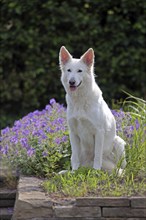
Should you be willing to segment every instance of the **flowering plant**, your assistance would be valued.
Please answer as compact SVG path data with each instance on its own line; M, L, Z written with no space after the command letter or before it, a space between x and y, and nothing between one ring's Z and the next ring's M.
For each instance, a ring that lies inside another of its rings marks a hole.
M70 155L70 147L68 135L68 131L66 121L66 110L63 106L59 104L53 99L51 99L50 104L46 106L44 110L40 111L37 110L31 113L19 120L15 122L12 128L7 127L1 131L1 135L0 140L1 141L0 148L1 156L14 167L19 169L25 174L31 174L41 176L45 176L60 169L66 168L70 166L68 158Z
M44 110L40 111L37 110L31 113L19 120L15 122L12 128L7 127L1 131L0 144L0 155L4 161L5 161L15 168L18 168L22 173L32 175L43 176L47 176L53 173L53 172L57 172L63 169L70 169L70 158L71 152L69 138L69 134L67 126L66 115L66 108L59 104L53 99L51 99L50 104L46 106ZM117 125L117 131L118 135L122 137L127 143L126 147L126 151L127 163L126 171L136 175L140 170L144 169L144 162L146 141L145 138L146 132L145 113L142 108L137 107L135 111L138 111L136 115L128 109L128 112L124 112L123 110L112 110L112 112L115 117ZM145 102L142 103L146 106Z

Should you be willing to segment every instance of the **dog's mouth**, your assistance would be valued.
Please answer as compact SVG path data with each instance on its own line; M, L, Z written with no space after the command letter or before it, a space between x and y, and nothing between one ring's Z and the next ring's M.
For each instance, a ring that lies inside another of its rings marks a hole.
M80 82L77 86L75 85L70 85L70 90L73 91L74 91L81 85L82 81L80 81Z

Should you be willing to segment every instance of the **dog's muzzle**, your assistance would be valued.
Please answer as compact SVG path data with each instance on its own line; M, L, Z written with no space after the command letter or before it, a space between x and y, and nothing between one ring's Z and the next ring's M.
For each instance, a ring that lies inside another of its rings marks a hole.
M76 82L74 78L73 78L69 81L70 89L71 91L75 91L77 87L79 87L81 85L82 81L79 81L81 82L77 85L76 86Z
M81 85L82 81L80 81L80 83L76 86L79 87Z

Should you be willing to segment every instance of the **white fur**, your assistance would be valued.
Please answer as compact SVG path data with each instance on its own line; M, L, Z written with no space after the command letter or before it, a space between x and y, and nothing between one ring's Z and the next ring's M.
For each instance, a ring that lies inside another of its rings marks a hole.
M117 163L121 157L123 157L122 168L124 168L126 164L125 157L125 142L120 137L116 135L116 125L114 117L111 112L108 106L102 97L102 93L95 81L93 69L94 63L94 52L91 48L79 59L74 59L71 55L63 45L60 50L59 58L62 75L61 76L61 80L66 92L67 110L67 118L70 134L70 138L72 153L71 160L72 170L77 170L81 166L89 166L100 170L101 168L105 170L110 171L115 168ZM70 82L75 84L71 88Z

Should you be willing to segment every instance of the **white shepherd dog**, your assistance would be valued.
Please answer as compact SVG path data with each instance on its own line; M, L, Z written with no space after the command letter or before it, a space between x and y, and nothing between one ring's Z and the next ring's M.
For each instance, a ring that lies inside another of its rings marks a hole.
M126 166L125 155L125 143L123 139L116 135L116 124L115 119L110 110L108 106L102 97L102 93L95 81L93 69L94 65L94 52L92 48L91 48L78 59L73 58L66 48L63 45L60 50L59 57L60 66L62 74L61 80L66 92L67 110L67 118L70 134L70 138L72 153L71 160L72 170L77 170L80 166L92 167L98 170L102 169L106 170L110 172L115 168L119 160L119 159L123 158L121 168L123 168Z

